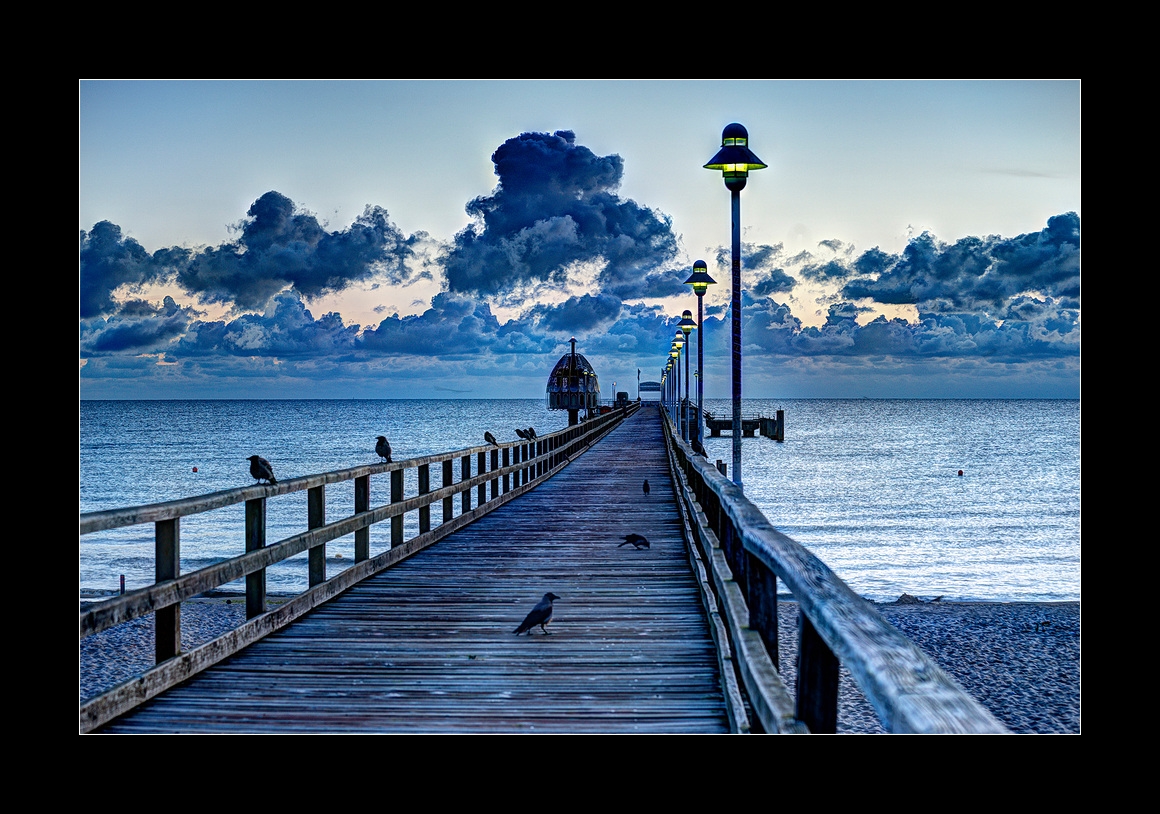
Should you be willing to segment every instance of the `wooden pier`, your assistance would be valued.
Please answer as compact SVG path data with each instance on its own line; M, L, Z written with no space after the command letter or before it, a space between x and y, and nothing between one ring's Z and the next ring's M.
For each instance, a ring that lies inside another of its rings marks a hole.
M743 437L754 437L759 429L763 437L779 441L784 441L784 411L779 409L774 417L759 416L752 418L742 418L741 425ZM705 425L709 430L710 437L720 437L724 431L731 435L733 425L732 418L718 418L706 413L704 420ZM692 412L695 418L695 406Z
M846 668L889 732L1005 733L1003 725L807 550L775 530L739 489L681 439L659 405L636 405L531 442L513 443L236 489L182 501L81 515L80 534L144 523L156 526L158 558L169 571L155 585L80 608L81 640L132 619L153 615L157 629L157 664L143 674L80 704L80 733L800 733L837 731L838 667ZM177 573L180 517L244 502L246 554L189 574ZM178 652L181 602L245 575L248 620L232 631L187 653ZM276 607L266 605L264 568L303 551L324 555L326 542L353 532L360 561L332 577L311 556L310 589ZM304 489L310 491L308 531L268 545L264 539L265 501ZM798 600L798 682L787 688L778 675L778 580ZM325 484L355 485L355 514L329 523L317 510ZM532 605L548 590L560 596L548 634L512 634ZM376 507L369 502L371 477L390 476L390 502ZM403 496L401 470L418 468L419 495ZM402 516L417 511L419 535L404 541ZM630 532L646 536L650 548L619 545ZM433 488L426 473L442 468L443 485ZM442 522L436 525L429 509L442 505ZM374 537L389 530L389 546Z
M110 733L353 732L384 733L725 733L731 731L730 716L701 590L690 566L658 412L653 408L619 426L606 441L576 453L553 478L431 547L355 585L297 620L97 730ZM549 632L515 636L512 631L547 590L559 594ZM642 533L652 544L646 550L620 545L628 533Z

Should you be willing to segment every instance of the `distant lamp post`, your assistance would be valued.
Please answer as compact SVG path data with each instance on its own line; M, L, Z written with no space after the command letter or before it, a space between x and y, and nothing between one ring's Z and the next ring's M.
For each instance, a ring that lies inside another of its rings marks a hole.
M666 410L671 408L671 387L672 383L670 374L671 368L671 360L666 359L666 367L662 369L662 385L663 399Z
M677 431L679 435L679 420L677 417L677 411L680 389L679 366L679 360L680 348L675 340L671 343L669 365L672 372L672 398L670 404L672 409L671 418L677 422Z
M703 297L709 285L716 283L707 272L707 266L704 260L699 260L694 263L692 274L684 283L691 285L697 297L698 305L697 330L698 334L697 393L697 407L698 427L696 435L697 440L703 455L703 387L704 383L703 362Z
M681 408L682 434L683 439L688 443L690 434L688 410L690 383L690 353L686 348L685 353L685 393ZM684 344L688 344L688 336L696 325L692 318L691 311L685 310L682 315L682 321L678 324L683 337Z
M768 167L748 147L748 132L740 123L732 123L723 128L721 149L703 168L722 171L724 182L732 197L732 283L731 306L732 348L732 412L733 482L742 488L741 465L741 441L742 431L741 408L741 322L740 192L745 186L749 172Z

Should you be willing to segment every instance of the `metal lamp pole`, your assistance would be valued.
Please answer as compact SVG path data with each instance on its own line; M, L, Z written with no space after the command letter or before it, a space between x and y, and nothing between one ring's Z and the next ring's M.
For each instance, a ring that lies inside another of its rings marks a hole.
M698 302L698 317L697 321L698 343L697 409L698 423L696 437L702 453L704 455L703 438L704 423L703 418L703 391L704 381L703 358L703 298L708 286L716 283L707 272L707 266L704 260L699 260L694 263L693 274L684 282L692 286Z
M732 411L733 483L743 488L741 473L741 440L742 432L741 409L741 321L740 192L745 187L749 171L767 167L748 147L748 136L746 128L737 123L732 123L723 128L721 149L704 168L722 170L725 186L731 191L732 207L732 283L731 306L732 350Z
M686 341L685 335L679 326L674 339L673 346L677 354L674 360L678 370L676 401L677 410L676 413L677 424L676 428L678 436L684 437L684 406L682 401L681 388L681 378L679 373L680 365L680 355Z
M689 368L690 364L690 348L686 347L685 352L685 393L681 408L682 428L682 437L687 443L690 438L689 400L690 378ZM678 326L683 335L683 344L688 347L689 341L689 335L696 325L692 318L691 311L685 310L682 315L682 319Z

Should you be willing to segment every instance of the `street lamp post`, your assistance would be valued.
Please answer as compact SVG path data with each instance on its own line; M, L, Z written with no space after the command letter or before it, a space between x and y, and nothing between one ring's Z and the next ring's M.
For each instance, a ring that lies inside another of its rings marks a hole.
M683 411L684 409L681 397L680 354L686 342L686 337L682 330L679 326L674 336L673 346L676 351L676 355L674 361L678 371L677 381L676 406L677 435L683 437Z
M732 123L723 128L721 149L703 168L722 171L725 185L731 191L732 205L732 283L731 306L732 350L732 417L733 481L738 487L742 487L741 466L741 333L740 192L745 187L749 171L761 169L767 167L748 147L748 136L746 128L738 123Z
M697 395L697 406L698 426L696 437L702 453L704 455L703 438L703 389L704 383L703 360L703 297L709 285L716 283L707 272L707 266L704 260L699 260L694 263L693 274L684 282L691 285L697 297L698 307L697 330L698 334Z
M671 345L670 354L670 366L673 372L673 398L671 402L672 408L672 417L676 424L676 429L678 436L680 433L679 410L680 386L680 375L679 358L681 345L675 338ZM681 335L679 329L676 334Z
M685 393L681 408L682 434L683 439L688 442L690 438L690 432L688 412L690 381L690 356L689 349L685 348ZM682 319L679 326L684 338L684 344L687 345L689 334L696 325L692 318L691 311L685 310L682 315Z

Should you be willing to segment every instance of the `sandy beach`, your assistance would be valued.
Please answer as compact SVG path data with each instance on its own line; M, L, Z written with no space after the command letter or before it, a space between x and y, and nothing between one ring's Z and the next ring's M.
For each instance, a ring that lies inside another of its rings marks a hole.
M905 595L895 602L874 604L884 617L936 661L938 665L1015 734L1079 734L1081 702L1080 677L1080 603L922 602ZM873 710L845 668L840 671L838 734L885 733ZM778 602L781 631L780 670L789 687L794 685L798 622L796 602Z
M904 595L896 602L875 604L884 617L924 651L1015 734L1080 734L1080 603L923 602ZM79 685L81 702L149 668L153 658L152 619L141 619L84 639L80 646ZM244 597L203 597L182 604L182 645L187 651L236 626L246 618ZM866 734L885 733L869 704L843 668L839 696L839 734ZM785 682L793 687L797 634L797 604L789 600L780 602L781 638L780 668ZM566 619L560 619L556 633L566 632Z

